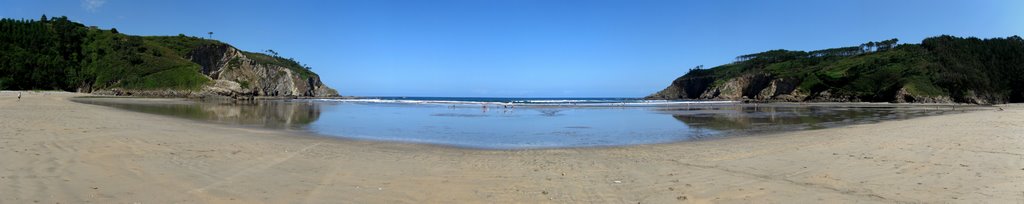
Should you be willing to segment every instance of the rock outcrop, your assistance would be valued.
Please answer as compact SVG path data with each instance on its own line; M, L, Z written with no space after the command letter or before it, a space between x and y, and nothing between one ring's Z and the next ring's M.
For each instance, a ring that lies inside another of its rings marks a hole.
M714 81L714 79L709 77L700 77L682 78L682 77L675 80L670 86L663 90L649 96L646 98L652 99L669 100L692 99L699 98L703 93Z
M687 99L696 100L749 100L767 102L862 102L876 100L883 97L887 102L902 103L952 103L957 101L948 96L930 96L913 94L905 87L900 88L893 94L867 99L839 91L827 89L813 92L799 88L800 79L776 77L766 73L748 73L735 78L722 79L718 82L712 77L679 77L669 87L644 98L654 100L683 100ZM997 103L1001 101L988 99L992 97L978 96L968 93L969 97L961 100L970 103L982 104Z
M760 100L770 100L792 102L798 102L806 98L809 95L797 88L800 82L799 79L791 78L778 78L770 81L766 88L762 89L755 99Z
M335 97L339 96L338 92L322 83L318 75L302 68L296 67L288 67L278 64L265 62L268 60L278 60L268 56L256 56L266 58L265 61L256 60L239 50L227 44L211 44L195 48L187 54L186 59L201 66L200 72L211 80L199 90L160 89L152 90L139 90L119 88L96 90L91 93L102 95L135 96L164 97L187 97L192 98L225 97L235 99L251 99L257 97L282 97L286 98L307 97Z
M946 96L922 96L913 94L904 87L898 90L894 98L895 98L893 102L898 103L953 103L953 101L950 97Z
M802 101L809 98L809 94L798 89L799 80L790 78L775 78L767 74L747 74L740 77L732 78L720 83L715 83L715 79L711 77L681 77L675 80L672 85L656 93L646 97L646 99L667 100L695 99L702 100L748 100L771 101L786 101L791 102Z
M771 78L765 74L750 74L730 79L718 86L711 87L700 95L700 99L718 99L729 100L752 99L759 95L762 90L771 82Z
M210 45L194 49L188 56L191 61L200 65L202 73L210 77L214 82L203 90L221 95L234 97L243 96L301 97L331 97L338 96L337 91L323 84L318 76L307 70L299 70L279 65L258 62L239 50L229 45L223 44L219 45Z

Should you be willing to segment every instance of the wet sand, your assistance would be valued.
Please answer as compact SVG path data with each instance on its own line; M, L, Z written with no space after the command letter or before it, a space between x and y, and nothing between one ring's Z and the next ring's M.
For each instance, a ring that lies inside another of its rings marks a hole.
M25 92L20 102L13 92L0 92L0 203L431 203L594 203L823 203L885 203L904 202L943 203L1024 203L1024 105L1005 105L1005 111L987 110L824 129L692 142L611 148L492 151L449 148L424 145L342 140L275 131L232 127L71 102L68 98L82 94L51 92Z

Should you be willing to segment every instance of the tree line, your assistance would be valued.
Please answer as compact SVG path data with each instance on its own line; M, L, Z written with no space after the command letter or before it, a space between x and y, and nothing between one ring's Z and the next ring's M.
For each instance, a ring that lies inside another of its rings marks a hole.
M88 37L88 28L80 24L70 21L65 17L48 18L44 15L40 20L30 20L0 19L0 63L0 85L0 89L57 89L68 90L81 82L85 77L80 68L86 56L82 49L83 41Z

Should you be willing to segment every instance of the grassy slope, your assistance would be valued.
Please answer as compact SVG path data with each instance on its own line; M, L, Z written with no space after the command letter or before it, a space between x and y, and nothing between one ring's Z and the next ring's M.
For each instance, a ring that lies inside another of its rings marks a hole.
M195 48L210 45L224 45L223 42L181 35L175 36L133 36L118 33L114 30L106 30L89 27L67 20L64 16L45 20L25 20L3 19L0 23L0 51L6 54L0 57L0 72L10 73L0 77L0 89L60 89L72 91L80 87L88 87L94 90L114 88L139 89L185 89L196 90L211 81L200 72L201 66L187 59L188 54ZM303 78L316 75L295 60L257 53L244 52L246 56L262 64L271 64L287 67Z
M757 58L744 60L703 70L692 70L680 78L713 77L715 81L712 86L720 85L731 78L754 73L766 73L778 78L794 78L802 81L797 88L806 93L825 91L853 96L869 101L884 101L901 88L906 88L910 93L921 96L943 96L964 97L963 90L971 90L988 93L1013 100L1014 96L1004 97L1012 92L1019 93L1019 88L1007 85L973 84L971 82L1006 79L1019 83L1016 76L1024 73L1011 71L1024 59L1024 52L1020 52L1024 42L1015 37L980 40L985 43L962 44L979 40L975 38L959 38L946 36L927 39L925 44L904 44L888 50L862 53L848 56L809 56L807 52L778 50L755 54L756 55L774 52L797 57ZM965 77L974 79L949 82L949 78L963 78ZM963 63L981 61L989 64L976 63L962 66ZM933 47L954 47L945 51ZM995 72L1003 75L988 74Z
M174 49L166 47L161 43L147 40L142 37L117 34L104 30L95 30L89 33L89 39L84 47L85 53L90 56L91 61L85 64L84 69L95 77L94 88L163 89L167 88L176 89L198 89L208 82L208 78L199 72L200 66L186 59Z

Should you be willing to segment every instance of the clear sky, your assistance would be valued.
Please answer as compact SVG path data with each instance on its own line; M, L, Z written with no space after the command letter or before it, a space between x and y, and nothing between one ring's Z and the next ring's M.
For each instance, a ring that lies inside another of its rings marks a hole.
M659 90L697 64L711 67L731 62L735 56L773 49L810 50L856 45L898 37L902 43L917 43L924 38L944 34L989 38L1024 34L1024 0L973 0L955 1L931 0L858 0L744 1L722 0L691 1L675 0L429 0L278 1L188 0L26 0L22 1L0 0L0 18L37 18L41 15L65 16L82 23L136 35L178 35L204 36L212 30L214 38L251 51L272 49L312 66L325 82L345 95L378 96L567 97L641 97Z

